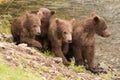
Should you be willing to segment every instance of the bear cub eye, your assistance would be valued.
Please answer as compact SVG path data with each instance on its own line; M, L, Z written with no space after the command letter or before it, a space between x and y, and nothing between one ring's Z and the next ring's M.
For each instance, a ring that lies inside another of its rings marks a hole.
M103 30L107 29L107 26L105 26L104 25Z
M67 32L62 32L65 34L67 34Z
M33 25L33 27L37 27L37 25Z

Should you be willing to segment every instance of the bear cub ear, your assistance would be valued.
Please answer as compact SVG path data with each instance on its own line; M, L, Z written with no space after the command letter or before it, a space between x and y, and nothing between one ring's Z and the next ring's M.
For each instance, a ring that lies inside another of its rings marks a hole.
M27 12L26 14L26 18L29 19L31 16L31 14Z
M100 17L96 16L94 18L93 16L93 20L97 23L99 22L99 18Z
M60 22L61 21L57 18L55 18L56 23L59 24Z
M51 15L54 15L56 12L55 11L51 11Z
M99 18L94 11L92 14L91 12L91 17L93 17L93 19L96 23L99 22Z
M26 17L29 17L30 15L30 13L26 12Z
M43 15L42 11L38 11L40 12L37 12L38 17L41 19L45 16Z
M89 15L92 17L96 16L96 14L97 13L93 12Z
M71 21L70 19L70 23L73 25L75 25L76 20L74 19L72 19Z

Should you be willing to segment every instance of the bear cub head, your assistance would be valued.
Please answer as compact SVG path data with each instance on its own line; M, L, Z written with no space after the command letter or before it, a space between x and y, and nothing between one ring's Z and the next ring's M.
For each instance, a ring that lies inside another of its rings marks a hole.
M57 28L58 37L62 39L62 41L68 43L72 43L72 37L73 25L75 21L75 19L73 19L69 21L56 18L56 23L58 27Z
M96 34L97 34L103 37L109 37L110 35L108 30L107 25L105 21L102 17L100 17L94 13L92 13L91 16L93 19L93 21L96 26L95 25L95 30Z
M26 16L26 20L23 25L24 25L29 32L33 34L31 35L40 35L41 33L41 27L40 29L41 25L41 22L38 15L32 14L27 13Z

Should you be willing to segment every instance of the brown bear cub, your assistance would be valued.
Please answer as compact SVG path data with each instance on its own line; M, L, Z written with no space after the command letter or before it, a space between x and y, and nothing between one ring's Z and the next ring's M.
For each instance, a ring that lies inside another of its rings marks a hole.
M14 43L15 41L17 45L21 43L27 43L29 47L30 46L39 48L43 47L41 45L41 43L39 43L39 42L35 40L35 36L38 35L42 34L41 33L40 25L41 26L40 16L39 16L35 14L33 14L27 13L26 15L22 16L19 17L14 20L11 26L11 34L12 32Z
M108 37L109 35L107 27L105 20L101 17L100 17L94 13L92 13L90 17L86 19L76 23L76 24L73 30L73 41L71 45L70 44L70 49L68 50L70 50L67 56L65 57L69 60L70 60L69 58L73 56L74 56L75 60L75 64L78 65L84 65L87 67L85 68L91 71L91 72L96 73L99 71L96 67L95 69L94 62L94 55L95 57L94 51L95 45L94 47L95 41L95 34L99 34L97 35L104 37Z
M46 8L40 8L38 12L36 13L41 15L42 13L43 17L41 19L41 35L36 36L36 41L37 39L40 43L41 41L41 43L43 47L43 49L47 49L45 48L49 47L49 43L47 35L48 29L50 22L51 17L55 14L55 11L52 11Z
M70 21L60 19L56 18L57 19L53 19L51 22L50 26L48 30L48 39L50 40L51 46L51 50L57 57L61 57L63 61L63 62L65 65L69 65L69 60L68 62L66 58L65 57L65 56L67 53L69 49L69 43L73 42L72 41L72 32L73 24L75 20L74 19Z

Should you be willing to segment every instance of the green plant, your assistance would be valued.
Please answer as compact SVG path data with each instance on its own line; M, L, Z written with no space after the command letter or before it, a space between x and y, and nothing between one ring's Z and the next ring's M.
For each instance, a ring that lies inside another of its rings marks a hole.
M80 65L82 66L76 66L75 67L74 62L73 60L70 64L69 68L70 68L77 72L85 72L86 71L84 67L85 66Z
M33 74L31 69L27 69L23 70L23 69L19 67L15 68L9 66L4 63L1 63L0 61L0 80L42 80L42 78L39 74L34 72L34 74Z
M39 64L39 69L43 71L44 72L48 72L49 71L48 67L40 65Z
M47 56L51 57L55 57L55 55L48 50L43 51L44 55Z
M110 72L107 72L107 74L102 74L99 76L106 80L113 80L111 79L112 75Z
M80 76L79 76L74 79L76 80L81 80Z
M22 62L26 62L26 58L23 56L21 56L20 59Z
M11 0L0 0L0 4L4 3L2 2L6 3L10 1Z
M1 21L2 25L0 27L0 33L11 34L10 28L11 24L10 25L9 19L12 19L12 16L8 14L9 15L2 15L2 19L3 18Z
M3 58L4 57L2 53L0 51L0 58Z
M66 78L64 78L64 76L60 73L56 75L58 76L57 77L56 76L57 80L66 80Z

